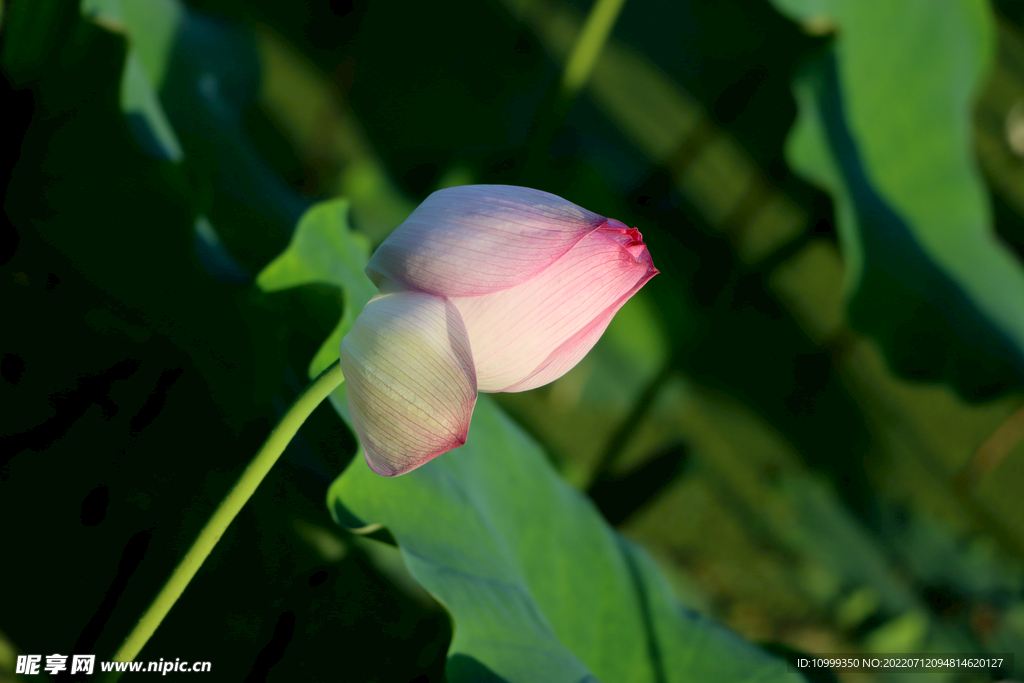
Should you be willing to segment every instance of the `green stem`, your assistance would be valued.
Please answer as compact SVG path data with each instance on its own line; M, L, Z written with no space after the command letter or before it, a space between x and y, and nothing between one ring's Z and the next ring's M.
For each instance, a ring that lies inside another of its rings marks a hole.
M572 50L563 74L562 85L563 94L572 99L586 83L616 21L621 10L625 0L595 0L593 7L589 13Z
M300 427L316 407L345 380L338 361L320 375L302 392L271 432L263 445L203 528L162 589L114 656L115 661L132 662L178 599L228 527L265 477ZM117 680L119 673L108 680Z

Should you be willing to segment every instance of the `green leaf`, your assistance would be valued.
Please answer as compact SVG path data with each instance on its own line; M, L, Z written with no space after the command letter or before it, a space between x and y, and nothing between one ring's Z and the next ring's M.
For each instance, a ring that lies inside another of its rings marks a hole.
M175 162L180 161L184 156L180 143L160 102L158 95L168 68L176 38L185 15L185 10L177 0L82 0L81 9L83 16L106 29L125 35L128 44L121 84L120 102L122 110L128 118L133 130L147 148L162 158ZM141 122L144 127L137 130L135 121Z
M794 88L801 113L788 145L789 160L797 170L832 193L836 202L838 230L844 253L850 318L854 326L880 339L897 371L919 377L946 380L968 394L982 395L1024 374L1024 271L1012 253L995 235L987 193L973 157L972 101L992 58L994 21L986 2L958 0L939 5L929 0L774 0L777 6L801 22L836 25L837 35L829 56L813 67Z
M410 573L448 609L456 625L447 663L450 681L485 680L538 683L600 680L606 683L651 681L684 682L800 681L796 674L787 674L785 664L676 603L666 581L645 552L610 529L587 499L560 479L536 444L497 408L487 395L479 397L466 445L396 479L374 474L359 456L330 487L327 503L339 524L366 531L384 524L398 542ZM342 415L346 414L343 391L331 396Z
M351 230L348 224L349 205L347 199L336 199L313 205L301 218L287 248L260 273L257 279L258 286L265 291L275 291L312 283L321 283L341 287L344 299L343 316L328 339L323 344L311 363L309 370L310 377L315 377L339 357L341 339L351 328L356 316L377 291L364 272L370 253L370 245L366 237Z
M786 142L786 156L797 171L814 182L832 196L837 230L843 249L845 272L844 290L848 299L855 291L863 269L863 251L858 234L856 213L852 199L843 178L843 171L828 142L828 134L818 102L820 94L822 76L816 72L809 72L794 82L793 91L799 113L797 120Z

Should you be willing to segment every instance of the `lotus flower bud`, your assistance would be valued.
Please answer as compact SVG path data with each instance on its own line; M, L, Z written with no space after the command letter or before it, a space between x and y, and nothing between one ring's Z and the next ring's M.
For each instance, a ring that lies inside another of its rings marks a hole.
M565 374L591 349L621 306L657 273L639 230L598 215L551 194L522 187L477 184L433 192L377 249L365 270L381 292L368 303L341 344L341 362L352 421L372 470L387 477L402 474L465 442L478 391L515 392L542 386Z

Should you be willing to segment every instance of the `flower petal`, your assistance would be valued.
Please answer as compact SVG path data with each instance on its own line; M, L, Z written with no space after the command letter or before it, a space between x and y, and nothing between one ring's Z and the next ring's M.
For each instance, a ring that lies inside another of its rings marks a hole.
M545 385L557 379L573 368L593 347L607 328L614 316L626 301L642 287L644 280L606 308L600 315L559 346L529 375L524 379L503 389L504 392L514 392L525 391Z
M418 292L400 291L378 295L367 304L341 343L341 364L345 377L348 402L355 430L364 448L368 463L375 472L387 476L402 474L465 442L477 394L474 366L468 338L462 319L453 305L444 298Z
M459 309L469 334L476 368L478 388L482 391L524 391L553 381L574 366L596 342L618 309L657 272L638 230L623 228L603 228L585 237L566 255L536 277L511 289L480 297L456 298L451 301Z
M376 284L381 275L407 288L450 297L477 296L507 289L531 279L565 254L582 238L610 221L550 193L528 188L498 185L475 185L449 188L434 192L382 243L369 262L367 273Z

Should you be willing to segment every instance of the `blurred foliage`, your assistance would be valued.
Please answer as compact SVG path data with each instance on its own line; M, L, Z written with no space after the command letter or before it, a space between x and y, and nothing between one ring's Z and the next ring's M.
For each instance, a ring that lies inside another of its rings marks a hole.
M155 156L171 161L180 161L184 153L159 100L159 92L164 82L173 45L180 31L185 11L175 0L159 0L147 3L130 2L122 3L118 0L85 0L81 7L82 13L94 22L113 32L124 35L128 44L122 75L120 98L121 107L129 123L135 130L137 139L148 142L149 149Z
M578 98L560 93L561 76L591 3L539 0L433 5L355 2L294 4L213 0L177 3L10 1L3 6L0 53L6 115L4 293L9 313L2 341L0 509L8 524L0 677L11 652L112 652L305 378L308 364L348 307L332 279L262 295L250 278L288 247L300 215L319 198L346 196L354 226L376 244L433 188L472 181L536 186L641 228L662 273L619 315L596 350L558 383L499 401L549 451L568 482L589 492L607 518L654 554L682 599L752 639L812 652L913 650L1024 653L1023 447L1015 279L1024 245L1023 42L1020 3L997 3L994 29L982 2L961 22L925 3L786 2L796 24L762 1L627 3ZM451 627L443 610L417 590L394 550L336 528L322 504L325 488L355 453L355 442L329 406L318 410L142 654L212 660L230 679L332 679L341 661L351 680L441 680ZM816 187L791 172L783 152L796 122L818 159L789 159Z
M847 4L839 2L793 11L801 19L830 20L841 34L830 53L796 89L801 115L791 139L791 159L798 170L829 189L836 199L852 325L879 339L898 372L923 379L943 379L969 397L985 397L1019 385L1024 374L1024 277L1019 260L993 233L989 203L972 153L970 108L980 79L991 58L994 22L982 3L955 3L938 15L928 2ZM921 60L930 64L927 78L919 75Z

